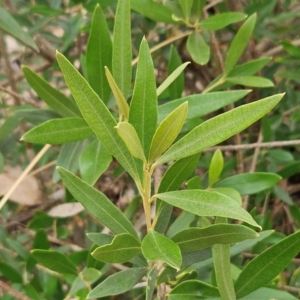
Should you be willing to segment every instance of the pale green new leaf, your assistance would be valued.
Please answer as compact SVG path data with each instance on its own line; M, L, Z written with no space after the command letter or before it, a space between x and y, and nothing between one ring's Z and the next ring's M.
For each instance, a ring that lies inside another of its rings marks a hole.
M184 123L187 114L188 108L188 104L189 103L185 102L177 108L166 117L161 123L157 129L154 136L151 144L149 157L148 161L151 163L165 151L167 150L174 141L180 132Z
M181 65L172 72L165 80L157 89L157 96L158 96L171 85L174 81L183 71L190 62L187 62Z
M215 145L227 139L233 135L241 131L262 117L272 109L282 98L284 94L278 94L249 104L243 105L206 121L193 129L181 139L173 145L156 161L156 165L164 163L169 161L178 159L198 153L207 148Z
M272 81L266 78L264 78L256 76L240 76L238 77L227 77L225 80L225 82L227 82L238 85L242 85L250 87L255 87L262 88L269 87L273 87L274 85Z
M0 8L0 28L1 28L9 34L16 38L24 44L32 48L37 51L39 51L39 50L35 42L28 33L24 31L20 25L17 22L10 14L8 11L1 7Z
M186 229L178 233L171 238L176 244L180 247L181 251L196 251L204 249L210 247L215 244L231 244L243 241L243 240L255 238L259 236L255 231L247 227L242 225L230 224L217 224L202 228L192 228Z
M133 156L138 158L142 160L142 161L146 161L146 160L142 146L136 131L135 129L130 123L126 122L121 122L117 124L116 129L120 137L122 138L130 152Z
M46 102L46 104L59 114L64 117L76 117L81 116L77 106L76 106L75 102L71 100L62 93L57 89L53 88L50 84L29 68L24 65L22 69L26 79L30 85L38 95L42 99Z
M107 24L106 19L101 8L99 4L95 8L93 16L92 24L86 51L86 68L88 80L91 86L94 90L105 103L107 103L110 95L110 91L107 80L105 76L104 70L104 66L111 68L112 56L112 43L109 30Z
M154 73L154 68L148 44L145 38L143 38L140 47L134 90L130 106L129 121L134 127L140 139L146 158L149 156L150 146L153 136L156 130L157 122L157 104L156 85Z
M137 234L133 225L124 215L104 194L92 187L76 176L72 173L60 167L57 168L57 169L60 176L67 188L71 193L77 201L78 201L86 208L88 212L92 215L100 222L104 225L108 227L111 231L118 234L123 233L128 233L137 238Z
M82 140L92 135L93 132L83 118L66 118L49 120L42 124L35 127L24 134L21 139L22 140L32 143L49 144L62 144Z
M231 275L230 254L230 244L217 244L212 246L212 254L214 265L215 273L217 284L222 300L235 300L236 298L234 289L233 282Z
M201 65L205 65L209 60L210 56L210 48L205 41L202 35L202 34L197 31L193 31L193 33L189 35L186 47L192 58L195 62Z
M211 187L219 178L223 169L224 161L222 153L220 149L218 149L214 152L209 168L209 187Z
M91 299L100 298L108 296L121 294L133 288L134 285L141 281L142 277L147 273L147 268L129 268L131 269L124 270L113 274L108 277L98 285L88 294L87 299Z
M105 68L105 74L107 78L109 85L112 91L117 103L119 111L119 115L125 117L125 120L128 120L129 116L129 106L127 102L119 88L116 83L109 70L106 66Z
M256 19L256 14L254 14L250 16L240 28L234 38L229 48L225 62L225 73L227 73L232 70L232 69L238 61L251 37L255 25Z
M294 233L273 245L269 248L261 253L247 264L243 269L235 283L235 289L237 297L240 298L263 286L276 277L290 262L300 251L300 230Z
M112 66L113 76L115 80L117 85L120 89L125 98L127 98L131 87L132 65L131 63L132 59L131 32L130 2L130 0L123 0L118 2L115 18L113 38L113 49Z
M162 261L166 263L179 271L182 260L180 249L172 240L157 232L151 229L144 238L142 242L142 252L146 259L153 261Z
M199 216L216 216L235 219L243 221L247 223L256 227L261 228L254 220L249 213L242 208L234 201L230 198L217 192L213 192L205 190L198 190L186 190L174 191L163 193L157 194L154 196L172 205L180 208L187 211L195 214Z
M208 30L219 30L231 24L241 21L247 17L245 14L237 12L229 12L227 13L222 13L214 15L200 22L198 25L201 29Z
M120 234L115 236L111 244L102 246L97 248L93 251L91 255L96 259L103 262L108 263L124 263L128 261L137 255L141 252L141 245L139 241L131 235L126 233Z
M107 149L119 162L125 169L135 180L140 180L135 162L133 158L122 139L119 136L114 128L117 124L111 113L95 92L91 88L87 82L72 65L62 54L58 53L57 56L58 61L64 75L65 79L84 118L99 139Z
M198 117L204 116L244 97L251 91L249 90L237 90L233 91L227 91L206 93L204 94L192 95L171 101L159 106L158 109L158 118L159 122L160 122L177 107L186 101L188 101L188 110L187 119L192 119Z
M96 139L89 145L88 145L80 157L79 164L79 168L82 179L90 185L94 185L100 176L109 166L112 160L112 156L104 146L98 139Z

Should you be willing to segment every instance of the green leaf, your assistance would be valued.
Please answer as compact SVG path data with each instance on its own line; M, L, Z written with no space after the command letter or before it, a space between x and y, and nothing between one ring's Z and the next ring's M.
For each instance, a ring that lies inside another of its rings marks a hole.
M157 89L157 96L158 96L172 84L175 80L183 71L190 62L186 62L175 69L164 81Z
M130 123L126 122L121 122L117 124L116 129L119 135L125 143L130 152L133 156L138 158L145 162L146 160L142 145L135 129Z
M38 52L39 52L39 50L35 42L28 33L24 31L20 25L17 22L4 8L0 7L0 28L1 28L9 34L16 38L24 44L32 48Z
M157 120L157 105L156 84L154 74L154 68L149 48L147 42L144 37L140 46L138 63L134 89L130 106L129 121L134 127L138 135L144 150L146 158L148 157L151 143L154 134L156 130Z
M229 12L227 13L222 13L214 15L200 22L198 25L201 29L208 30L219 30L231 24L244 20L247 16L245 14L237 12Z
M198 163L200 154L197 154L192 156L179 160L172 165L164 174L160 183L158 190L159 193L177 190L184 181L189 177L196 167ZM155 222L155 230L161 233L165 231L168 224L173 207L165 202L164 202L157 198L156 203L156 214L154 222Z
M128 95L131 87L132 63L131 65L132 57L131 34L131 27L130 4L130 0L117 1L118 3L115 18L113 38L113 45L112 66L113 76L115 80L117 85L126 99Z
M65 255L59 252L51 250L32 250L31 253L36 260L41 264L51 270L61 274L68 274L77 275L78 273L76 267L70 259Z
M181 213L170 225L166 234L167 237L171 237L181 231L190 227L191 223L195 220L195 215L192 213L186 211L182 211Z
M152 300L153 298L153 294L155 289L157 276L158 275L158 271L155 265L148 273L147 276L147 282L146 295L146 299L144 300Z
M5 139L9 137L12 133L18 126L20 122L20 120L19 116L14 114L5 118L4 122L1 124L0 131L0 141Z
M212 246L212 254L214 263L214 267L217 284L222 300L236 300L235 294L232 277L231 276L230 253L230 244L223 245L225 244L216 244Z
M194 0L193 3L193 5L191 11L191 18L193 23L196 24L197 24L201 16L202 11L206 4L206 0Z
M242 76L238 77L227 77L224 82L228 82L237 85L242 85L252 87L258 87L262 88L267 87L273 87L274 85L272 81L268 79L256 76Z
M84 118L99 139L107 149L119 162L125 169L135 180L139 180L139 176L136 167L134 159L128 150L125 144L119 136L114 128L117 124L115 120L105 105L98 96L91 88L86 81L63 55L58 53L57 58L64 75L66 81L73 95Z
M134 285L138 283L147 272L147 268L129 268L131 269L124 270L116 273L110 276L98 285L88 294L87 299L101 298L102 297L121 294L131 289Z
M290 294L284 291L281 291L277 289L262 287L251 293L241 298L238 299L241 300L251 300L255 299L264 300L269 300L271 299L278 300L282 299L287 300L295 300L299 299Z
M82 118L77 118L66 118L49 120L42 124L35 127L24 134L21 139L22 140L32 143L47 144L62 144L82 140L92 135L94 133L87 124Z
M94 185L100 176L109 166L112 160L112 158L110 154L100 141L96 138L91 144L87 146L80 157L79 164L80 173L84 181L91 185Z
M148 161L151 163L170 147L170 146L174 141L180 132L184 123L187 114L188 108L188 104L186 101L182 104L167 116L161 123L157 129L154 136L151 144L149 157Z
M229 187L237 190L240 194L245 195L255 194L269 188L273 186L281 180L281 177L274 173L255 172L255 173L238 174L224 179L215 184L215 187Z
M128 233L137 238L137 234L135 229L131 223L115 205L102 193L94 188L90 186L70 172L62 168L58 167L57 170L64 183L73 196L78 201L86 208L88 212L92 215L100 222L109 228L113 232L118 234L123 233Z
M209 187L211 187L219 178L223 169L224 161L222 153L219 148L214 152L209 168Z
M193 31L193 33L189 35L186 47L192 58L195 62L201 65L205 65L209 60L210 56L210 49L203 37L202 34L197 31Z
M262 241L271 235L274 231L272 230L268 230L259 233L259 237L255 239L248 240L241 242L237 243L233 246L230 249L230 253L231 257L235 256L249 249L250 249L257 244L257 243ZM209 266L213 264L212 257L209 257L199 262L195 263L190 266L184 271L189 272L190 272L194 270L198 270L205 267Z
M112 43L109 30L107 24L106 19L101 8L99 4L95 8L93 16L92 24L86 51L86 67L88 80L91 86L94 90L105 103L107 103L110 95L110 89L107 80L105 76L104 65L111 69L112 55Z
M284 49L286 51L291 55L297 58L300 58L300 52L299 47L294 45L291 43L287 41L281 41L280 43Z
M84 149L87 144L86 140L82 141L69 143L64 144L62 147L57 159L56 166L60 166L66 169L71 172L76 173L79 167L79 159ZM53 174L52 178L54 182L58 182L60 178L56 170Z
M178 159L198 153L207 148L217 144L223 141L246 128L259 119L268 112L280 101L284 94L278 94L249 104L243 105L213 118L201 124L192 130L181 139L170 147L156 162L156 165L164 163L169 161Z
M181 97L183 91L184 85L184 74L182 73L169 85L168 89L170 96L171 100L176 99ZM182 63L181 58L178 52L175 47L171 45L169 57L168 68L168 75L170 76Z
M225 73L227 73L232 70L232 69L238 61L251 37L255 25L256 19L256 14L254 14L250 16L240 28L234 38L229 48L225 62Z
M114 236L110 234L98 233L87 233L87 237L93 242L99 246L101 246L106 245L111 243L114 238Z
M204 249L210 247L215 244L230 244L240 242L247 239L251 239L255 238L259 236L255 231L247 227L242 225L228 224L217 224L202 228L192 228L186 229L178 233L171 239L180 247L181 251L196 251Z
M178 0L179 5L180 3L181 8L186 20L188 20L189 17L191 12L191 9L193 5L193 0Z
M282 169L277 172L277 174L283 178L288 178L295 174L295 173L299 172L300 168L300 161L294 161L296 162L292 162L283 167Z
M170 266L174 268L178 271L182 262L182 258L181 256L180 249L172 240L157 232L151 229L144 238L142 242L142 252L146 259L152 261L162 261L166 263Z
M22 69L26 79L32 88L33 88L40 98L42 98L47 104L50 107L59 114L64 117L77 117L81 115L75 103L67 97L57 89L53 88L51 85L38 75L32 70L25 66L24 65Z
M242 205L242 200L241 196L239 192L232 188L226 187L214 187L209 189L212 191L214 191L225 195L229 197L235 201L236 201L237 204Z
M124 263L128 261L137 255L141 252L141 246L139 241L131 235L124 233L125 234L116 235L111 243L112 244L102 246L97 248L92 252L92 256L96 259L103 262L108 263Z
M217 288L204 282L197 280L189 280L182 282L175 286L168 295L168 299L171 300L183 300L181 299L189 300L212 299L219 300L220 296L219 292Z
M119 88L116 83L109 70L106 66L105 69L105 74L107 78L109 85L113 93L116 100L119 111L120 120L123 115L126 121L129 117L129 106L127 102Z
M160 3L156 2L152 0L131 0L131 9L137 12L147 18L156 22L162 22L172 24L176 23L175 22L172 18L172 16L171 11Z
M180 208L187 211L195 214L199 216L216 216L230 218L244 221L245 222L256 227L260 227L254 220L248 212L243 209L234 201L230 198L224 195L214 192L203 190L183 190L179 191L175 191L157 194L154 196L172 205Z
M246 96L251 90L236 90L234 91L227 91L206 93L204 94L192 95L171 101L159 106L158 109L158 117L159 123L169 114L180 105L186 101L188 101L188 109L187 120L206 115L221 108L242 98Z
M266 250L261 253L247 264L243 269L235 283L235 289L237 297L240 298L263 286L276 277L289 263L300 251L300 231L298 231L278 242Z
M2 277L6 278L5 279L10 281L14 283L23 283L23 279L21 274L14 268L9 264L4 262L5 261L0 261L1 278Z
M228 73L228 77L251 76L261 70L264 66L270 62L272 58L270 57L262 57L236 66Z

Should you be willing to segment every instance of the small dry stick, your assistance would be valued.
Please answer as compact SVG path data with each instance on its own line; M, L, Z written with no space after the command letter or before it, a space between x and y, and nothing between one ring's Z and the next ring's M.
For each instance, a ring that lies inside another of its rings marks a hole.
M9 198L18 186L25 178L32 169L44 154L51 146L52 145L46 144L41 150L34 158L24 171L22 173L12 186L0 201L0 211Z

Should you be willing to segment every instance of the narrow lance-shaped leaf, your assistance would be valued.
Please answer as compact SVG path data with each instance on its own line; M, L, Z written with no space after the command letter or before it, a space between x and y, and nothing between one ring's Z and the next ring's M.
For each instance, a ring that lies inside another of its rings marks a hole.
M24 44L28 46L37 51L39 51L39 50L35 42L28 33L24 31L14 18L10 15L8 11L1 7L0 8L0 28L1 28L9 34L21 41Z
M227 13L222 13L215 15L212 16L200 22L198 25L201 29L208 30L218 30L223 28L231 24L241 21L247 17L245 14L237 12L229 12Z
M194 32L188 37L187 44L187 49L191 56L193 60L197 63L201 65L205 65L209 60L210 54L210 49L203 37L202 34L196 31L192 31Z
M175 269L179 270L182 262L182 258L181 256L180 249L173 241L161 234L153 230L149 230L149 231L142 241L142 252L146 259L153 261L158 261L160 260L166 263Z
M160 183L158 190L159 193L177 190L185 180L189 177L196 167L198 163L200 154L198 154L176 161L164 174ZM171 214L173 207L167 203L157 199L156 202L156 215L154 221L155 226L155 230L162 233L166 230Z
M102 193L89 185L70 172L62 168L58 167L58 172L61 178L68 189L77 201L78 201L86 208L88 212L92 215L100 222L109 228L112 232L120 234L121 233L128 233L137 238L137 234L132 224L116 206Z
M193 5L191 11L191 20L195 25L198 22L201 17L201 14L203 9L206 4L206 0L194 0L193 3Z
M243 105L213 118L197 126L181 139L172 146L156 161L156 165L164 163L169 161L178 159L198 153L207 148L220 143L233 135L241 131L259 119L272 109L282 98L284 94L278 94L249 104Z
M53 271L57 272L61 274L68 274L77 275L78 273L76 267L70 259L65 255L59 252L51 250L33 250L31 252L33 256L39 263Z
M156 131L151 144L149 158L149 162L151 163L165 151L166 151L176 138L180 132L184 123L187 114L188 108L188 104L189 103L185 102L181 105L166 117L159 126Z
M224 161L222 153L219 148L214 153L209 168L209 186L211 187L218 179L223 169Z
M147 284L146 295L146 299L144 300L151 300L153 299L153 295L155 288L156 281L158 273L156 266L155 266L148 272L147 277Z
M86 56L86 67L88 80L91 86L94 90L105 103L107 103L110 95L110 91L107 80L105 76L104 70L104 66L111 68L112 54L112 43L109 30L107 24L106 19L101 8L99 4L95 8L93 16L91 29L87 45Z
M112 156L104 146L98 139L96 139L89 145L88 145L80 157L79 164L80 173L83 180L89 184L94 185L100 176L109 166L112 160Z
M277 276L289 263L300 251L300 231L298 231L278 242L260 254L248 263L243 269L235 283L235 289L237 297L240 298L244 296L266 284Z
M62 144L82 140L92 135L93 132L84 119L80 118L63 118L61 119L55 119L47 121L35 127L24 134L21 139L22 140L33 143L50 144Z
M264 78L256 76L241 76L239 77L227 77L225 80L225 82L227 82L238 85L242 85L252 87L258 87L262 88L267 87L273 87L274 85L272 81L266 78Z
M251 239L255 238L259 236L255 231L247 227L242 225L226 224L216 224L207 227L201 228L192 228L186 229L178 233L172 237L172 240L180 247L181 251L196 251L204 249L210 247L215 244L230 244L240 242L247 239Z
M134 285L138 283L147 272L147 268L129 268L131 269L124 270L116 273L108 277L98 285L88 294L87 299L91 299L100 298L113 295L117 295L125 292L131 289Z
M242 54L250 38L255 25L256 19L256 14L254 14L250 16L240 28L234 38L229 48L225 62L225 72L227 73L232 70Z
M97 248L92 252L92 256L96 259L103 262L108 263L124 263L128 261L137 255L141 252L141 245L139 241L131 235L126 233L124 234L120 234L115 236L111 244L102 246Z
M46 104L59 114L64 117L77 117L81 115L76 104L67 97L57 89L53 87L47 82L32 70L24 65L22 69L26 79L30 85L38 95L42 99L46 102Z
M58 53L57 56L58 61L64 75L65 79L84 118L99 139L107 149L119 162L125 169L135 180L139 180L138 172L133 158L122 139L119 136L114 128L117 124L111 113L95 92L91 88L87 82L72 65L62 54Z
M191 9L193 5L193 0L178 0L179 4L180 4L181 8L186 20L188 20L188 19L190 15Z
M173 83L173 82L183 71L190 62L187 62L181 65L172 72L165 80L157 89L157 96L158 96Z
M146 161L146 160L142 146L134 127L129 123L127 122L120 122L116 127L116 129L118 133L125 143L131 154L136 157L144 161Z
M108 68L106 66L105 69L105 74L107 78L109 85L113 93L116 100L119 111L119 115L121 116L119 118L120 120L123 115L126 121L129 117L129 106L121 91L117 85Z
M183 190L179 191L175 191L157 194L154 196L172 205L180 208L187 211L195 214L199 216L216 216L230 218L240 220L245 222L256 227L261 228L254 220L249 213L242 208L234 201L230 198L224 195L214 192L203 190Z
M140 46L138 63L135 84L132 98L130 106L129 121L134 127L140 139L146 158L148 157L151 143L154 134L156 130L157 120L157 103L156 86L154 74L154 68L149 48L147 42L144 37Z
M132 57L131 34L130 4L130 0L117 1L118 3L115 18L113 38L113 50L112 65L113 75L116 82L121 91L126 99L128 95L130 90L131 83L132 67L131 63Z

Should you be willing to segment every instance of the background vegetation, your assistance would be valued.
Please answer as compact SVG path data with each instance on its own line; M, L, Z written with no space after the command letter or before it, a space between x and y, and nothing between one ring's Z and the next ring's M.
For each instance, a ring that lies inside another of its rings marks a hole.
M140 237L146 234L146 221L138 191L131 178L105 148L95 140L89 127L68 117L78 117L79 111L66 84L56 58L56 49L65 56L87 78L90 85L118 119L117 97L106 80L104 65L108 67L126 99L131 99L137 75L137 58L143 36L147 40L153 60L158 97L160 121L181 103L173 100L181 98L189 101L189 111L178 138L180 138L205 121L242 105L280 93L285 93L283 100L263 118L216 147L208 143L195 166L182 182L181 189L198 189L229 187L236 190L238 199L242 198L242 206L263 229L259 238L235 244L230 266L232 279L236 281L245 265L271 246L279 246L268 257L282 252L288 260L278 256L273 266L264 258L258 268L264 266L271 270L267 282L261 283L262 289L255 299L299 299L300 292L299 260L296 256L300 249L297 232L300 225L299 196L299 145L300 95L298 86L299 82L300 39L298 35L300 7L298 1L264 0L234 1L171 1L131 0L130 20L116 18L117 0L42 0L38 1L2 0L0 10L0 50L1 54L0 83L1 106L0 111L0 193L3 197L0 201L0 299L86 299L89 292L118 271L125 271L137 262L111 264L97 260L90 254L96 247L98 236L86 233L109 233L108 228L98 223L63 185L54 166L62 166L102 192L131 220ZM211 268L210 253L201 252L197 267L188 269L178 277L169 267L160 275L154 295L163 299L169 290L185 280L199 284L205 282L222 290L216 269ZM213 218L184 212L179 208L174 208L165 235L170 238L183 229L194 227L204 228L214 222ZM49 120L66 120L65 127L75 129L71 134L54 133L50 127L30 136L30 129ZM145 291L145 279L134 288L117 298L107 297L107 299L151 299L152 294ZM153 174L153 188L156 192L168 165L162 165ZM184 293L194 289L189 286L171 293L168 299L187 299ZM206 289L201 285L195 287L194 299L221 299L198 291ZM53 250L53 263L47 264L39 250ZM163 89L161 84L176 69L178 74L171 76L174 82ZM114 68L117 59L127 64L122 72ZM119 86L127 71L130 85ZM129 33L132 41L117 39L118 29L120 38ZM200 98L191 98L200 94L207 98L202 106ZM209 96L220 91L216 101ZM254 299L243 295L237 299ZM248 227L256 230L254 222ZM293 244L293 252L286 251ZM102 42L106 47L96 48ZM190 10L186 3L194 4ZM166 291L159 290L162 284Z

